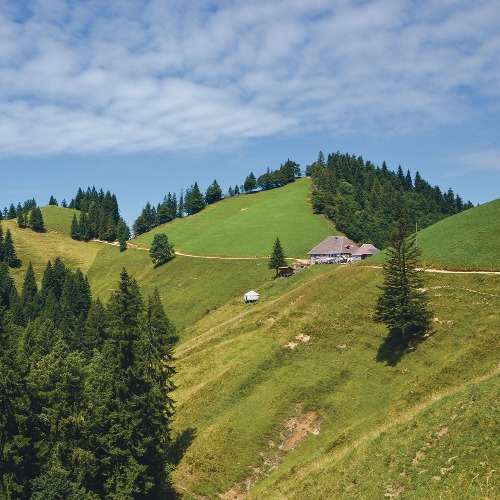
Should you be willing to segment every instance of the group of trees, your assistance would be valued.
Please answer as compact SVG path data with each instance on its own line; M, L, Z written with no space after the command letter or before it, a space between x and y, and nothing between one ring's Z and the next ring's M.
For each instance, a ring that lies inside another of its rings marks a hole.
M44 222L43 215L34 198L24 202L24 204L18 203L16 208L12 202L8 210L6 206L1 214L0 212L0 220L17 219L18 226L21 228L31 227L35 231L44 231Z
M4 238L2 225L0 223L0 263L5 262L8 267L19 267L21 263L17 256L12 235L10 230L8 228Z
M355 241L369 242L382 249L386 245L391 229L400 216L400 209L404 204L409 219L420 228L426 227L448 216L472 207L471 201L464 203L459 195L455 195L451 189L443 193L438 186L431 187L417 171L413 179L409 171L405 174L400 165L396 172L390 171L384 162L381 168L374 166L370 161L364 162L363 158L340 153L330 154L326 160L320 151L317 161L306 168L306 174L311 175L313 180L312 205L315 213L322 213L335 222L337 228Z
M77 240L86 241L95 238L107 241L113 241L118 240L123 251L126 247L126 242L130 237L130 231L124 220L120 217L118 203L115 195L107 191L105 194L102 189L98 193L94 186L91 190L90 186L85 192L79 187L76 197L70 201L69 207L80 211L79 219L74 215L71 226L70 233L72 238Z
M167 193L162 202L155 207L149 202L147 202L141 213L132 226L133 231L136 236L149 231L157 226L188 215L192 215L204 209L206 205L209 205L222 199L222 190L216 180L208 187L205 195L200 191L197 181L184 192L181 191L178 202L176 194Z
M35 231L44 231L44 221L42 212L40 208L36 205L28 212L20 211L17 217L18 226L21 228L30 227Z
M157 290L145 300L141 296L137 282L123 270L117 287L106 304L92 298L86 277L81 272L68 270L60 259L47 264L39 290L32 267L28 267L20 295L16 289L4 263L0 267L0 498L159 498L166 485L170 439L169 423L173 413L172 397L172 353L174 329L164 310Z

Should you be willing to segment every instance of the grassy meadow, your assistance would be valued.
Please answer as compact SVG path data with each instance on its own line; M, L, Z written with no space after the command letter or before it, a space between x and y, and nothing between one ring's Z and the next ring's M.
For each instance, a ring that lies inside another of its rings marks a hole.
M500 493L497 477L490 474L495 462L495 446L499 445L493 429L498 425L498 391L478 397L477 409L488 409L483 422L474 434L479 440L460 434L475 426L478 416L471 409L458 407L456 420L448 409L466 398L484 378L487 389L496 387L487 380L498 378L499 340L490 334L498 330L500 276L430 275L428 285L435 317L432 334L408 353L398 353L382 325L374 324L371 317L381 273L376 269L357 267L331 270L279 296L236 311L232 305L226 315L223 308L215 313L226 320L219 328L206 319L192 327L198 336L189 335L177 349L178 388L175 427L179 435L194 436L174 476L177 487L189 497L243 494L250 484L250 498L323 498L350 497L377 498L398 488L411 498L424 497L429 480L435 490L444 487L455 494L471 482L471 497L485 490ZM403 448L395 447L389 436L382 447L375 447L381 437L399 433L399 428L408 428ZM426 444L424 435L432 444L421 466L412 468L412 460ZM299 433L301 426L311 430L290 450L282 445ZM447 426L454 431L438 445L434 436ZM442 446L451 439L456 446L441 456ZM422 415L433 414L434 405L443 413L427 421ZM440 473L441 468L453 465L453 473ZM482 445L486 435L492 442ZM350 460L356 449L356 463Z
M471 271L500 271L500 239L498 234L500 230L500 198L498 199L452 216L418 232L418 244L422 251L420 262L423 267L441 269ZM369 260L365 264L382 263L385 257L385 251Z
M307 252L328 236L328 224L323 216L314 214L307 200L311 182L310 179L304 178L278 189L228 198L207 207L199 213L184 219L179 219L159 227L134 239L134 243L141 246L149 247L156 233L166 232L176 251L189 254L225 256L252 257L256 255L268 256L271 252L277 236L280 240L287 257L305 257Z

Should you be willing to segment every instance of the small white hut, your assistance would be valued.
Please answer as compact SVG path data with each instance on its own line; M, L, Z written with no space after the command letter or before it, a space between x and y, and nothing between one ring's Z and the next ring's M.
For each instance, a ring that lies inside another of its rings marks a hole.
M260 295L256 292L252 290L251 290L244 295L244 298L245 302L255 302L259 300L260 299Z

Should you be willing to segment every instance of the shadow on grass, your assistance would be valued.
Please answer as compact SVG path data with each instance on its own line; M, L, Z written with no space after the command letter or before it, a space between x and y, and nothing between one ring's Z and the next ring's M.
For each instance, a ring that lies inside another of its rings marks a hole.
M377 353L376 360L378 362L383 362L392 367L397 365L407 353L415 350L419 343L421 343L429 333L425 334L414 335L408 340L403 338L401 331L397 329L393 329L388 334L379 348Z
M182 458L196 437L197 433L196 428L189 427L183 431L173 440L169 449L167 461L171 472L180 462ZM174 486L169 480L161 500L173 499L171 500L183 498L181 494L175 490Z

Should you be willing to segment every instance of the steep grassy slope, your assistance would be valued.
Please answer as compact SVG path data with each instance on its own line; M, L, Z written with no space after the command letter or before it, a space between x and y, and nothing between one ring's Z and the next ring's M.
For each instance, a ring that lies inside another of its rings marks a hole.
M493 473L498 440L494 430L498 423L498 388L489 378L497 371L500 352L498 309L500 305L500 276L430 275L429 286L435 316L433 334L403 356L394 351L395 345L387 341L385 329L370 320L381 273L376 269L354 267L328 271L324 276L310 274L312 280L287 293L273 293L272 286L281 287L284 280L274 283L258 305L221 308L193 327L177 350L178 379L176 429L186 439L193 439L175 474L176 485L188 498L203 495L211 498L226 492L228 498L254 484L249 493L257 498L333 498L341 496L379 498L401 489L408 498L421 498L428 491L449 491L452 497L468 488L471 498L488 491L500 494L497 476ZM300 428L309 429L304 440L300 440ZM285 287L291 287L294 278L288 279Z
M20 229L16 220L8 220L2 221L3 232L10 228L13 238L17 255L22 261L21 269L11 269L11 274L19 287L22 283L27 267L31 260L37 277L40 281L48 260L53 260L59 255L67 265L75 269L79 267L85 274L89 270L98 252L102 248L102 244L95 242L84 243L73 240L68 236L73 215L76 211L55 206L47 206L41 208L44 219L46 232L34 232L30 228Z
M176 251L201 255L236 256L266 256L271 253L275 239L279 237L287 257L301 257L326 237L328 232L327 222L322 216L314 215L307 200L311 179L300 179L293 183L278 189L230 198L209 206L201 212L185 219L166 224L136 238L133 243L149 247L155 233L166 232Z
M496 271L500 270L500 238L498 234L500 230L500 198L490 202L445 219L418 232L418 244L422 250L421 264L425 267L432 268L453 270L475 270ZM366 264L383 262L384 254L375 257Z

